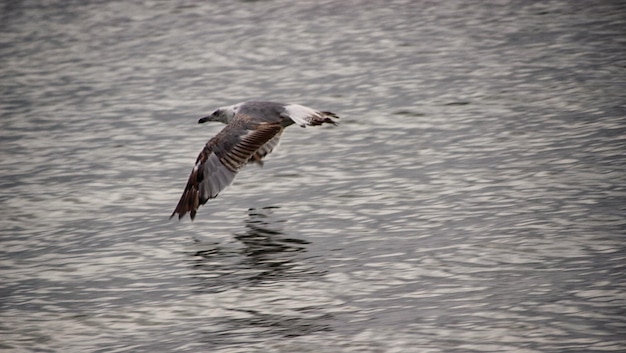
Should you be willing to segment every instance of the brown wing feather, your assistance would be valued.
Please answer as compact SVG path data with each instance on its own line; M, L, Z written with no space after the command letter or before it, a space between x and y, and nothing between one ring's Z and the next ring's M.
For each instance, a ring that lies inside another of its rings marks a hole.
M249 160L248 163L254 162L263 167L263 158L274 150L278 146L280 138L282 134L282 131L280 131L272 138L260 148L256 152Z
M198 187L199 183L203 178L202 174L203 166L212 152L209 146L212 144L210 140L205 146L197 158L196 163L190 174L184 191L175 209L170 217L171 219L177 212L180 220L188 211L192 220L195 218L196 211L199 206L199 192Z
M236 116L233 121L218 133L215 137L208 141L198 157L195 165L189 177L184 191L177 205L170 218L177 214L180 220L187 212L193 220L199 206L214 198L233 181L236 174L245 164L259 156L261 158L270 152L263 149L266 144L270 144L274 138L282 133L283 127L278 123L254 123L247 115Z

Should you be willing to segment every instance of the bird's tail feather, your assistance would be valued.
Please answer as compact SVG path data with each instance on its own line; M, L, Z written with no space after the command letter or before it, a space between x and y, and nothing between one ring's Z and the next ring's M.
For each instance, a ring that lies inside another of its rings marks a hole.
M339 116L331 112L326 111L322 111L309 117L307 120L308 120L308 124L306 125L313 126L317 126L326 123L337 125L337 122L332 119L339 119Z

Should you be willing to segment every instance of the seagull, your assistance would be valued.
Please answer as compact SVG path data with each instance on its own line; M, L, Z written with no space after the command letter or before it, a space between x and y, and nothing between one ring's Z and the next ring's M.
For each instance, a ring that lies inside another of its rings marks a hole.
M248 101L229 106L218 108L209 115L199 119L198 124L213 121L227 124L219 133L208 141L197 158L182 195L170 218L177 214L180 221L188 212L192 221L200 205L204 205L208 200L217 197L219 193L232 183L236 175L243 166L249 163L255 163L262 166L264 157L274 150L279 145L279 140L284 129L292 124L296 124L302 127L321 125L325 123L338 125L333 119L339 118L336 114L326 111L319 111L302 105L272 102L254 101Z

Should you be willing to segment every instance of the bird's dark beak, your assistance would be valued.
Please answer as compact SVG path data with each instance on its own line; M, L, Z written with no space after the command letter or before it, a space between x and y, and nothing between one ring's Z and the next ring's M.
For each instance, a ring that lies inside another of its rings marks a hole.
M206 122L209 121L210 116L205 116L207 117L203 117L198 120L198 123L201 124Z

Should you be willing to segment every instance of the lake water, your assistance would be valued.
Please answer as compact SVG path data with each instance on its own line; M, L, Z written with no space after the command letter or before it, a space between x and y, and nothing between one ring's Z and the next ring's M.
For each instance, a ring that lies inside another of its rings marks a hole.
M626 6L621 1L325 1L276 1L5 1L0 6L0 351L18 352L624 352L626 348ZM197 118L216 108L252 99L298 103L339 114L342 124L304 129L291 126L263 168L248 165L227 190L201 208L194 222L168 220L202 145L223 127L218 124L196 125Z

